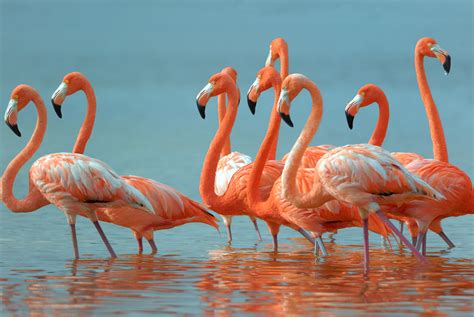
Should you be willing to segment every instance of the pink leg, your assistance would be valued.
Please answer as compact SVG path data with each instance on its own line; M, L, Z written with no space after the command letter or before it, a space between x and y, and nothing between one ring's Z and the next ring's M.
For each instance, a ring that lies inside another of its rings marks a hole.
M422 250L422 255L425 256L426 256L426 246L427 236L427 232L426 232L423 237Z
M143 253L143 244L141 236L140 238L137 238L138 248L138 253L141 254Z
M101 238L108 250L112 258L116 258L117 257L114 251L100 225L98 221L93 221L93 223L99 233L99 234Z
M364 244L364 268L366 272L369 270L369 242L368 223L368 218L364 218L366 219L363 219L363 224Z
M412 237L412 244L415 245L417 244L417 236L413 236L415 237Z
M454 248L455 246L454 244L442 230L438 235L445 241L449 248Z
M77 239L76 232L75 223L71 223L70 225L72 241L73 242L73 246L75 259L79 259L79 255Z
M262 241L261 232L260 234L259 228L257 222L257 220L256 219L252 219L250 220L254 223L253 224L258 236L258 240L261 241Z
M421 250L425 234L427 233L423 232L420 232L418 236L417 243L416 242L415 248L419 251Z
M425 263L427 262L426 258L421 255L415 248L398 230L389 220L383 212L379 210L379 211L376 212L377 216L390 228L392 232L396 234L399 238L410 250L421 262Z
M152 254L156 254L157 252L157 247L153 239L149 239L151 240L148 240L150 246L152 250Z

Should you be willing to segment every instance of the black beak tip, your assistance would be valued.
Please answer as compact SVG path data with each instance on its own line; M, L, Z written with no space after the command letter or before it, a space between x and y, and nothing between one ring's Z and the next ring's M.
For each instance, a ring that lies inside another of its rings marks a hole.
M294 127L293 123L289 114L288 115L280 112L280 116L287 125L291 127Z
M448 55L447 54L445 62L443 64L443 69L445 70L446 74L449 74L451 65L451 57L452 56Z
M53 107L55 111L55 112L59 118L62 118L61 105L55 104L54 101L52 101Z
M8 123L7 124L14 133L19 137L21 137L21 133L19 129L17 124L14 124L12 125Z
M351 115L347 112L345 112L348 125L351 130L353 129L353 126L354 116Z
M205 111L205 106L200 105L198 101L196 101L196 103L199 113L203 120L204 119L205 119L206 116Z
M256 107L257 103L253 101L247 96L247 101L250 111L253 115L255 115L256 109Z

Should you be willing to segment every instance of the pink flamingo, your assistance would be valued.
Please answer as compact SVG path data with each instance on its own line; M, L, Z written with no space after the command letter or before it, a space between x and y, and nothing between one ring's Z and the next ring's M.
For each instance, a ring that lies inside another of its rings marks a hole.
M318 128L322 116L323 104L321 95L318 88L311 80L300 74L294 74L287 77L283 83L281 93L278 102L278 111L285 122L290 125L291 121L290 114L291 101L305 88L310 92L312 100L312 110L302 131L291 151L282 174L283 197L299 208L316 208L333 199L356 206L363 220L364 228L364 257L365 269L369 268L368 221L367 217L371 213L375 213L402 241L420 260L425 259L418 252L394 226L380 209L384 205L408 202L417 199L442 199L443 196L426 183L410 173L386 151L376 146L365 144L343 146L331 150L318 161L310 190L302 195L297 187L298 171L304 152Z
M210 98L225 93L229 99L228 109L210 145L205 158L201 174L200 188L200 192L204 202L210 209L215 211L220 214L235 215L254 215L248 205L246 194L246 190L248 179L253 163L247 165L239 169L232 177L225 193L220 196L215 193L215 174L219 159L219 154L227 139L230 135L234 124L238 109L240 94L235 82L228 74L220 72L210 77L208 83L198 94L196 98L197 107L201 117L205 118L205 112L206 106ZM265 163L265 167L262 172L261 181L258 185L258 189L263 198L268 196L275 180L280 176L283 166L281 162L271 160ZM276 251L278 246L274 230L282 224L290 227L298 231L310 241L313 243L312 239L305 231L286 221L282 220L277 224L264 218L271 232L274 239L274 246Z
M351 130L353 127L353 121L359 110L361 108L377 103L379 110L379 115L376 126L370 139L369 143L378 146L382 146L385 138L389 120L390 111L388 101L382 89L374 84L367 84L360 88L355 96L347 105L345 109L346 116L349 127ZM405 222L408 228L414 244L416 244L416 237L418 233L418 227L414 218L391 215L389 214L390 217L400 220L401 226L401 233L403 228L402 224ZM405 166L418 159L425 159L420 155L415 153L403 152L392 152L391 154L401 163ZM451 249L454 245L444 232L439 221L433 221L429 228L439 235L447 244Z
M126 207L133 208L141 212L152 212L153 208L145 197L137 190L124 181L104 163L80 154L57 153L44 156L35 161L30 169L30 187L35 186L38 191L30 190L31 195L41 195L56 206L66 214L71 230L75 255L79 257L75 228L75 218L78 213L84 213L93 223L112 257L116 256L99 223L95 212L97 208L117 208ZM8 188L6 183L13 179L20 168L30 159L40 146L43 139L47 123L46 109L40 96L32 87L25 85L19 85L13 91L5 115L5 122L17 135L21 135L18 128L17 119L18 113L32 100L38 112L38 119L34 133L26 146L7 167L2 180L4 188ZM28 209L36 197L19 201L11 194L4 191L2 198L7 208L18 206L23 210ZM31 198L29 194L26 198Z
M226 141L221 151L221 155L216 172L216 177L214 189L217 195L221 196L225 193L234 174L242 167L252 162L252 158L249 156L239 152L231 152L231 147L230 136ZM219 123L223 122L226 112L226 94L220 94L218 97L218 113ZM232 235L231 226L233 215L221 215L227 230L228 237L228 241L232 242ZM228 74L236 83L237 80L237 71L231 67L226 67L221 72ZM249 217L253 224L260 241L262 240L256 218L250 215Z
M153 236L153 231L171 228L188 223L198 222L207 224L218 229L217 221L213 215L207 212L205 208L171 187L153 180L136 176L120 176L124 181L138 190L148 199L155 211L151 214L142 212L138 213L133 209L127 207L119 208L99 208L97 213L99 220L108 222L131 229L138 243L139 253L143 251L142 237L146 238L154 254L158 251ZM86 118L81 129L81 141L79 145L82 150L90 137L96 113L96 98L91 84L83 74L77 72L73 72L66 75L58 88L53 94L52 101L55 110L59 117L62 117L62 104L67 96L82 90L85 92L87 100L87 109Z
M311 232L315 238L315 254L321 248L323 255L328 255L321 238L325 232L356 226L362 226L362 220L358 212L349 205L339 203L335 201L318 208L310 209L298 209L282 197L281 177L275 181L271 194L266 199L262 199L259 194L257 185L260 180L259 176L266 160L271 153L274 141L277 137L281 119L277 111L277 104L281 87L281 80L279 75L272 66L266 66L259 71L256 80L249 90L247 98L256 104L261 92L273 87L275 94L275 100L267 133L255 161L247 187L247 194L251 210L255 212L257 216L263 219L269 219L268 210L274 210L277 215L285 215L285 219L302 227ZM314 169L306 168L298 171L298 189L305 191L311 188L312 180L315 173ZM377 218L371 214L370 229L375 232L387 236L388 231L384 224Z

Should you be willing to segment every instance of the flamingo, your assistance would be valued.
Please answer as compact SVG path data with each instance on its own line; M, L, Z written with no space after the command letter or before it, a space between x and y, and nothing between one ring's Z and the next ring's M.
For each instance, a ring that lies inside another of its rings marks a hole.
M275 62L279 59L281 60L280 65L280 72L281 80L284 80L288 75L289 71L289 67L288 44L283 38L279 37L271 41L269 53L266 60L265 66L274 66ZM312 146L307 148L303 157L302 162L302 167L315 167L317 162L329 149L334 148L334 145L320 145L318 146ZM276 150L278 142L278 134L277 134L269 156L269 159L275 159L276 155ZM257 104L254 100L247 99L249 108L252 114L255 114ZM286 162L289 152L283 156L282 161Z
M380 209L382 205L402 203L420 199L444 199L442 195L426 183L406 170L403 166L386 151L379 147L367 144L349 145L333 149L323 156L318 162L311 180L313 184L310 190L303 194L298 190L299 166L304 152L318 128L322 116L323 106L322 97L316 85L306 77L300 74L291 74L284 80L278 102L278 111L283 120L292 127L290 108L292 100L304 89L310 92L312 100L312 111L286 162L281 178L282 196L295 206L301 209L318 207L334 199L357 207L363 220L364 234L364 266L367 271L369 267L368 223L368 215L373 212L385 223L420 260L425 261L423 257L394 226ZM297 213L290 214L285 217L291 216L303 229L307 229L303 221L297 222L301 217Z
M328 254L320 237L326 232L354 226L362 226L362 220L356 210L349 205L332 202L322 207L313 209L298 209L282 196L281 178L276 179L270 195L265 199L261 199L258 189L262 170L278 135L281 120L277 111L277 102L280 95L281 83L281 77L272 66L267 66L258 71L257 78L248 91L247 99L256 104L261 92L273 87L275 94L275 100L267 133L252 168L247 188L247 194L251 209L260 218L272 221L272 217L282 221L278 217L283 214L286 220L310 231L315 239L315 255L317 255L320 247L324 256ZM298 189L305 191L311 188L311 181L314 176L314 169L307 168L299 170L298 179ZM370 229L377 233L387 236L389 231L375 216L371 216ZM273 210L273 214L269 215L268 210ZM274 224L279 222L273 219Z
M226 141L221 151L221 155L216 172L216 179L214 189L217 195L221 196L225 193L232 177L240 168L252 162L252 158L249 156L239 152L231 152L231 147L230 136ZM218 97L218 115L219 123L221 123L225 116L226 110L226 95L221 93ZM231 232L232 215L221 215L221 216L226 227L228 238L228 242L232 242L232 230ZM227 67L222 70L222 72L228 74L236 83L237 79L237 71L231 67ZM256 218L249 215L249 217L253 224L258 236L259 241L262 241Z
M254 215L248 206L246 194L247 183L250 170L253 163L247 165L239 169L232 177L224 194L219 196L215 191L215 174L219 161L219 155L226 141L230 135L237 115L240 93L235 82L229 75L224 72L220 72L211 76L207 84L198 94L196 98L196 102L199 113L204 120L205 114L206 106L210 98L225 93L229 97L228 109L210 145L204 161L201 173L200 186L200 193L205 204L212 210L220 214L231 215ZM261 195L264 197L268 196L273 183L280 175L284 165L281 162L270 160L265 165L262 176L262 180L258 187ZM278 250L278 245L275 232L275 223L265 220L273 236L274 250ZM301 233L306 238L313 243L312 239L307 232L288 222L280 223L286 225Z
M79 257L75 227L75 219L78 213L84 213L93 223L112 257L116 256L98 221L96 214L96 208L121 208L126 207L135 209L139 212L152 213L153 208L145 197L137 190L124 181L103 162L80 154L57 153L44 156L35 161L29 171L30 186L36 186L36 191L29 190L32 195L41 195L64 212L70 224L75 256ZM21 135L17 123L18 113L32 100L38 112L37 124L33 135L26 146L8 165L3 178L3 187L7 189L5 182L14 178L19 169L33 156L40 146L43 139L47 123L46 109L40 95L32 87L25 85L19 85L12 91L11 98L5 113L5 122L15 134ZM3 193L3 201L7 207L11 208L12 203L27 209L34 199L15 201L14 196Z
M146 197L153 207L151 214L142 212L138 213L133 208L99 208L97 214L99 220L111 223L131 229L137 241L139 254L143 252L143 236L148 242L154 254L158 251L153 236L153 231L167 229L188 223L199 222L218 228L215 217L211 214L201 205L169 186L147 178L131 175L121 177L125 182L139 191ZM89 81L82 73L73 72L66 75L58 88L53 94L52 103L56 113L61 119L62 115L62 106L67 96L82 90L85 92L87 100L87 112L81 133L82 137L78 149L82 151L91 134L96 114L96 100L94 91Z
M389 104L385 94L381 88L373 84L367 84L360 88L354 98L346 106L345 111L348 124L350 129L352 129L354 119L360 109L368 106L377 103L379 108L379 116L376 127L370 139L369 143L378 146L382 146L385 138L389 120ZM389 216L399 220L401 224L406 223L413 241L416 244L418 229L416 222L413 218L391 215ZM418 159L424 159L422 156L416 153L404 152L392 152L391 154L401 163L405 166ZM453 243L444 232L440 222L437 218L430 226L430 229L440 236L445 241L449 248L456 246Z

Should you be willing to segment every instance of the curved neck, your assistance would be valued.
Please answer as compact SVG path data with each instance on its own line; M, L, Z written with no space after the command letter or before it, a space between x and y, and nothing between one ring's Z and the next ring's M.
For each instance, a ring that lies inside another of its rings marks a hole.
M14 159L10 162L5 171L2 178L2 199L7 208L14 212L31 212L48 204L50 204L37 189L29 177L29 191L26 197L20 200L15 197L13 191L13 186L16 176L23 165L31 158L41 145L46 130L47 122L47 118L46 109L43 102L39 96L34 96L33 101L37 110L38 116L36 126L32 136L27 144Z
M84 153L87 143L92 133L93 128L95 120L96 112L96 99L94 91L90 83L86 80L84 83L82 90L83 90L86 96L87 102L87 110L85 118L81 127L72 152L81 154Z
M368 143L374 145L378 146L382 146L385 139L389 121L389 105L386 96L380 92L377 97L376 101L378 105L379 109L379 113L378 120L376 126Z
M444 132L437 108L432 97L425 73L423 62L423 55L416 51L415 54L415 65L417 80L422 100L424 104L429 124L431 137L433 146L433 151L434 159L441 161L448 162L448 154Z
M299 192L296 181L298 169L306 149L311 141L319 126L323 112L323 104L321 95L316 85L307 79L304 79L303 86L310 92L312 100L312 110L301 133L293 147L288 157L281 177L283 193L284 197L298 207L317 207L332 199L324 190L323 186L319 184L317 172L315 175L315 182L309 192L302 194Z
M226 95L225 93L218 95L218 102L217 100L218 108L218 115L219 125L221 124L225 116L226 112ZM231 151L231 145L230 136L226 141L221 152L221 157L228 155Z
M288 51L289 50L285 49L279 54L280 56L280 74L282 82L288 75L289 73L289 64Z
M210 145L207 153L204 162L201 174L200 185L200 193L204 201L208 206L212 206L221 201L221 197L217 196L214 189L215 181L215 175L217 168L219 157L225 143L229 139L237 115L238 107L238 101L239 95L236 87L232 87L228 90L229 104L225 116L218 129Z
M270 197L265 201L261 200L259 188L260 181L267 159L271 156L277 142L280 127L281 119L277 111L277 105L281 89L281 84L277 84L273 87L275 95L274 103L267 132L261 145L254 162L247 186L247 192L250 206L259 209L257 205L266 205Z

